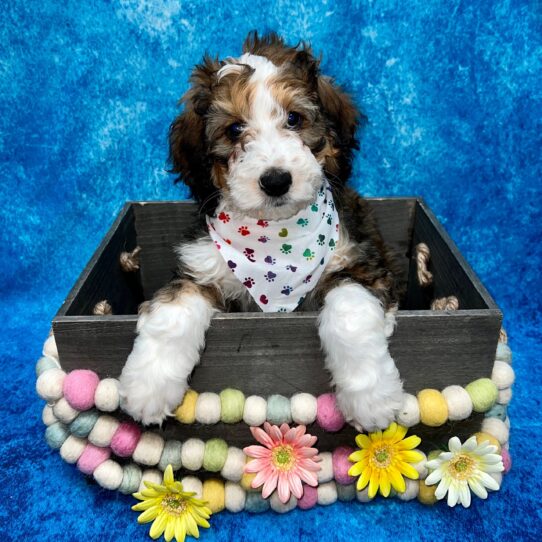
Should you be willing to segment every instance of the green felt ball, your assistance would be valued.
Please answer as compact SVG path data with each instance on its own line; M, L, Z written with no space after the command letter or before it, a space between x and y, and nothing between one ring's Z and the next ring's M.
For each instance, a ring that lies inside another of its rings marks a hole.
M163 471L165 471L168 465L171 465L173 470L175 471L181 468L182 464L181 457L182 443L176 440L168 440L165 444L158 464L158 468Z
M215 438L207 441L205 445L203 461L203 468L208 471L213 472L217 472L221 470L226 462L228 451L228 445L223 439Z
M290 399L281 395L276 394L269 397L267 403L267 419L270 423L278 425L285 423L291 423L292 419L291 414Z
M498 389L492 380L488 378L481 378L468 384L465 388L471 398L473 405L473 410L476 412L487 412L495 403L498 396Z
M88 410L79 414L75 420L71 423L69 427L72 434L80 438L86 438L89 434L93 428L100 415L96 410Z
M247 492L246 496L245 507L245 511L253 513L260 513L265 511L269 509L270 504L268 499L263 498L260 492Z
M221 421L225 423L231 424L240 422L243 418L243 414L245 402L245 395L239 390L228 388L220 392L221 412Z
M507 407L504 405L499 404L495 404L490 410L486 412L485 417L494 417L499 419L504 422L507 416Z
M38 361L35 368L36 374L39 377L43 373L48 370L54 368L58 368L59 366L58 362L53 358L46 356L42 356Z
M67 427L63 423L57 422L47 427L45 434L45 438L48 445L53 449L60 449L62 445L68 437L70 433Z
M142 472L140 467L134 463L130 463L123 466L123 476L121 484L118 489L121 493L126 494L131 494L138 491L140 484L142 476Z

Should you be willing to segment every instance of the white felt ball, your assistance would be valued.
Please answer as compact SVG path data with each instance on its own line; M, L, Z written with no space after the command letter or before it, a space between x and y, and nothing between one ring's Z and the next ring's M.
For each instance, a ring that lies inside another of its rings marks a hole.
M414 499L418 496L419 490L419 484L418 480L414 480L406 478L405 479L406 488L405 491L401 493L397 493L397 497L401 500L405 501L409 501Z
M140 492L147 489L144 483L146 481L156 484L162 484L163 475L160 470L154 469L148 469L143 471L138 491Z
M262 397L253 395L246 398L243 415L243 419L246 424L252 426L260 426L266 421L267 413L267 401Z
M52 368L42 373L38 378L36 382L36 390L39 396L48 402L58 401L63 395L63 385L66 374L61 368Z
M497 418L491 417L489 418L485 418L482 424L482 431L489 434L493 436L498 440L501 445L509 441L509 430L504 422Z
M428 471L426 467L427 459L427 457L425 453L418 449L414 450L419 453L423 456L423 459L416 463L413 463L412 466L419 474L419 478L421 479L425 479L427 477Z
M418 402L416 397L411 394L405 393L403 396L403 402L402 406L396 416L397 422L405 427L411 427L418 424L420 421L420 414Z
M298 424L309 425L315 421L317 412L317 400L315 396L307 393L297 393L291 397L291 413L293 421Z
M43 423L47 426L51 425L57 421L58 421L55 415L54 416L53 408L49 405L45 405L43 410L42 413L42 419Z
M361 491L356 491L356 497L359 502L366 503L370 502L371 500L368 495L368 486Z
M512 398L513 393L511 388L505 388L507 389L499 390L498 392L497 403L503 405L508 405L510 402Z
M317 500L318 504L324 506L332 504L337 501L337 490L336 485L334 481L330 481L317 485Z
M75 410L67 401L64 397L61 397L55 404L53 407L53 412L56 418L62 422L66 424L70 423L79 415L79 411Z
M83 452L87 444L87 440L71 435L63 443L60 449L60 455L64 461L70 464L76 463Z
M51 334L44 343L43 348L43 355L50 357L58 361L59 357L55 339L53 334Z
M234 513L242 511L244 509L246 498L246 492L239 484L228 481L225 484L225 508L229 511Z
M181 451L181 462L184 468L194 471L201 469L203 463L205 444L201 439L191 438L184 442Z
M238 482L242 479L246 459L243 450L235 447L229 447L228 450L226 460L222 469L221 472L222 477L233 482Z
M503 475L502 472L495 472L493 473L489 473L490 476L498 483L499 487L501 486L502 482Z
M442 392L448 408L448 417L451 421L455 421L467 419L472 414L473 404L469 394L464 388L458 385L452 385L445 388Z
M195 408L195 418L197 422L204 424L214 424L221 420L221 402L219 394L208 392L203 392L198 395Z
M149 466L153 466L159 463L165 443L164 439L158 434L150 432L144 432L141 436L132 456L134 461L143 465Z
M122 482L123 476L123 468L115 461L109 459L102 463L94 470L93 475L94 478L99 485L105 489L114 490L118 489Z
M105 447L109 446L114 435L120 424L118 420L111 416L107 415L102 415L97 419L87 439L93 444L100 447Z
M504 421L505 426L510 430L510 418L507 416Z
M101 411L106 412L114 412L119 406L119 380L112 378L107 378L100 381L96 389L94 399L96 408Z
M290 495L289 499L285 504L280 500L278 495L278 491L274 491L271 495L269 501L271 509L278 513L286 513L294 509L297 505L297 500L294 495Z
M333 475L332 452L323 452L319 454L321 461L317 464L322 468L317 473L316 472L319 484L323 483L328 482L333 479Z
M183 491L188 492L193 492L196 494L193 496L199 499L202 499L203 484L197 477L193 476L186 476L180 480L183 487Z
M505 389L510 387L514 382L515 378L515 374L513 368L506 362L497 360L494 364L491 378L499 390Z

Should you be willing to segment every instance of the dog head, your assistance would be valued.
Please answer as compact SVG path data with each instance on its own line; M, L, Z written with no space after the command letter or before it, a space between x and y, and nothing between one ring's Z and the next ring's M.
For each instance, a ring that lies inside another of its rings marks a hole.
M251 32L244 43L242 56L221 61L205 56L202 63L196 66L191 76L191 87L181 100L185 108L170 127L170 158L173 170L188 186L204 212L212 213L221 200L228 208L253 217L275 219L291 217L312 201L325 176L335 187L345 182L350 174L352 151L358 146L354 135L361 115L350 99L330 78L320 74L319 63L306 43L290 48L275 33L262 37Z

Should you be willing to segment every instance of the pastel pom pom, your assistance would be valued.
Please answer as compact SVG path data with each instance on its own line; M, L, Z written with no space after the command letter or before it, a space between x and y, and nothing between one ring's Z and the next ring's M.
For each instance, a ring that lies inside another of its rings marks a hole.
M344 502L348 502L353 501L356 497L356 484L351 484L347 485L337 484L336 486L337 490L337 494L338 500Z
M182 465L182 457L181 453L182 447L182 442L175 440L168 440L165 444L158 466L159 470L165 471L168 465L172 466L173 471L179 470Z
M246 398L243 415L243 419L248 426L260 426L266 421L267 415L267 401L262 397L253 395Z
M309 425L315 421L317 413L317 399L313 395L306 393L297 393L292 396L290 402L292 419L296 424L305 425Z
M292 419L291 417L290 400L282 395L276 394L268 397L267 404L267 419L271 424L280 425L283 423L290 423Z
M239 484L228 481L225 484L225 508L230 512L234 513L242 511L245 507L246 497L246 493L242 487Z
M112 438L110 446L113 452L119 457L130 457L134 451L141 435L141 431L135 423L125 422L120 424Z
M317 504L318 500L317 488L304 484L303 489L303 493L302 497L298 501L298 508L305 510L309 509L313 507Z
M217 472L222 469L226 461L228 453L228 444L222 439L218 438L214 438L207 441L205 445L203 460L203 468L208 471L213 472Z
M269 503L268 499L263 498L260 492L253 491L246 494L245 511L253 513L260 513L265 511L269 509Z
M235 447L228 447L226 460L221 471L221 475L227 480L235 482L239 482L242 478L246 459L243 450Z
M403 396L403 404L396 417L399 424L404 426L408 428L412 427L416 425L420 422L420 411L417 398L413 394L404 393Z
M111 449L98 447L90 443L89 442L77 462L77 466L81 472L88 475L92 474L96 468L110 457Z
M60 449L70 434L67 427L61 422L56 422L46 428L45 434L45 438L48 445L53 449Z
M278 513L286 513L292 510L296 507L297 503L297 499L292 493L286 503L283 503L280 499L278 495L278 491L274 491L271 495L269 499L269 503L272 510Z
M93 472L93 476L97 483L102 487L109 490L115 490L119 488L123 479L123 468L115 461L108 459L99 465Z
M451 421L465 420L471 415L473 407L472 401L470 395L463 387L456 385L452 385L445 388L442 392L448 408L448 416Z
M208 479L203 482L202 489L202 497L204 501L207 501L207 505L213 514L222 511L225 507L225 486L223 481L216 479Z
M512 460L508 450L506 448L502 448L501 452L502 460L504 468L504 472L507 473L509 472L512 466Z
M82 438L86 438L89 434L93 428L96 422L100 416L98 412L94 410L91 410L80 413L78 417L72 422L69 427L71 433L75 436Z
M491 378L499 390L505 389L510 387L514 383L515 377L514 371L512 367L507 363L503 361L496 360L493 369Z
M229 388L224 390L220 393L221 411L221 421L225 423L231 424L239 422L243 419L243 415L245 400L244 394L239 390Z
M485 378L481 378L470 383L465 387L471 398L473 405L473 410L476 412L487 412L495 403L498 396L498 391L496 385L491 379Z
M220 421L221 413L221 401L218 394L210 392L200 393L196 402L195 411L195 418L197 422L204 424L214 424Z
M317 473L317 478L319 483L324 483L333 480L333 469L332 452L322 452L319 454L320 460L319 465L321 468Z
M133 452L133 460L138 463L147 466L154 466L159 463L165 443L163 438L159 434L149 432L142 433L136 446Z
M345 420L337 404L335 394L331 393L321 394L317 399L317 421L321 428L326 431L333 432L339 431L345 425Z
M51 368L40 375L36 382L36 391L41 398L48 402L52 402L56 401L62 397L64 381L66 377L66 373L59 368Z
M346 446L341 446L332 451L332 460L334 476L337 483L343 485L352 484L356 479L348 474L348 471L352 464L348 459L349 455L354 452L353 448Z
M118 489L121 493L126 494L131 494L138 491L141 482L142 476L142 472L140 467L133 463L129 463L123 466L123 476L121 484Z
M75 370L66 375L64 380L63 389L64 396L70 405L76 410L83 411L90 409L94 406L94 397L96 389L100 381L98 376L95 372L88 370Z
M187 424L191 424L195 422L196 417L195 413L198 394L195 390L188 389L185 394L182 402L180 406L176 409L175 413L175 417L180 423Z
M107 378L100 381L96 389L94 397L96 408L104 412L114 412L119 406L120 397L119 396L119 384L118 380L111 378Z
M420 411L420 419L423 424L432 427L437 427L442 425L448 420L448 407L445 399L441 392L435 389L423 389L418 394L418 403Z
M317 491L318 504L324 506L330 505L337 501L337 493L336 484L332 481L330 481L322 484L318 484Z

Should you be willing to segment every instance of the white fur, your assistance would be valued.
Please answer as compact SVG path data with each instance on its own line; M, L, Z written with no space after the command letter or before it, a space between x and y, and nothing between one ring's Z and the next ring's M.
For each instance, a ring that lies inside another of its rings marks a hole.
M150 312L141 314L137 326L138 336L135 341L133 349L123 369L120 379L120 395L123 409L135 419L140 420L145 424L160 423L179 405L187 388L187 380L194 367L198 363L206 331L213 315L216 311L208 300L199 294L190 292L181 294L178 299L169 303L152 303Z
M396 366L388 351L386 318L380 302L361 285L347 283L334 288L326 297L324 306L319 317L319 333L326 356L326 365L332 375L336 390L338 404L346 419L366 430L384 429L395 419L395 412L402 406L402 386Z

